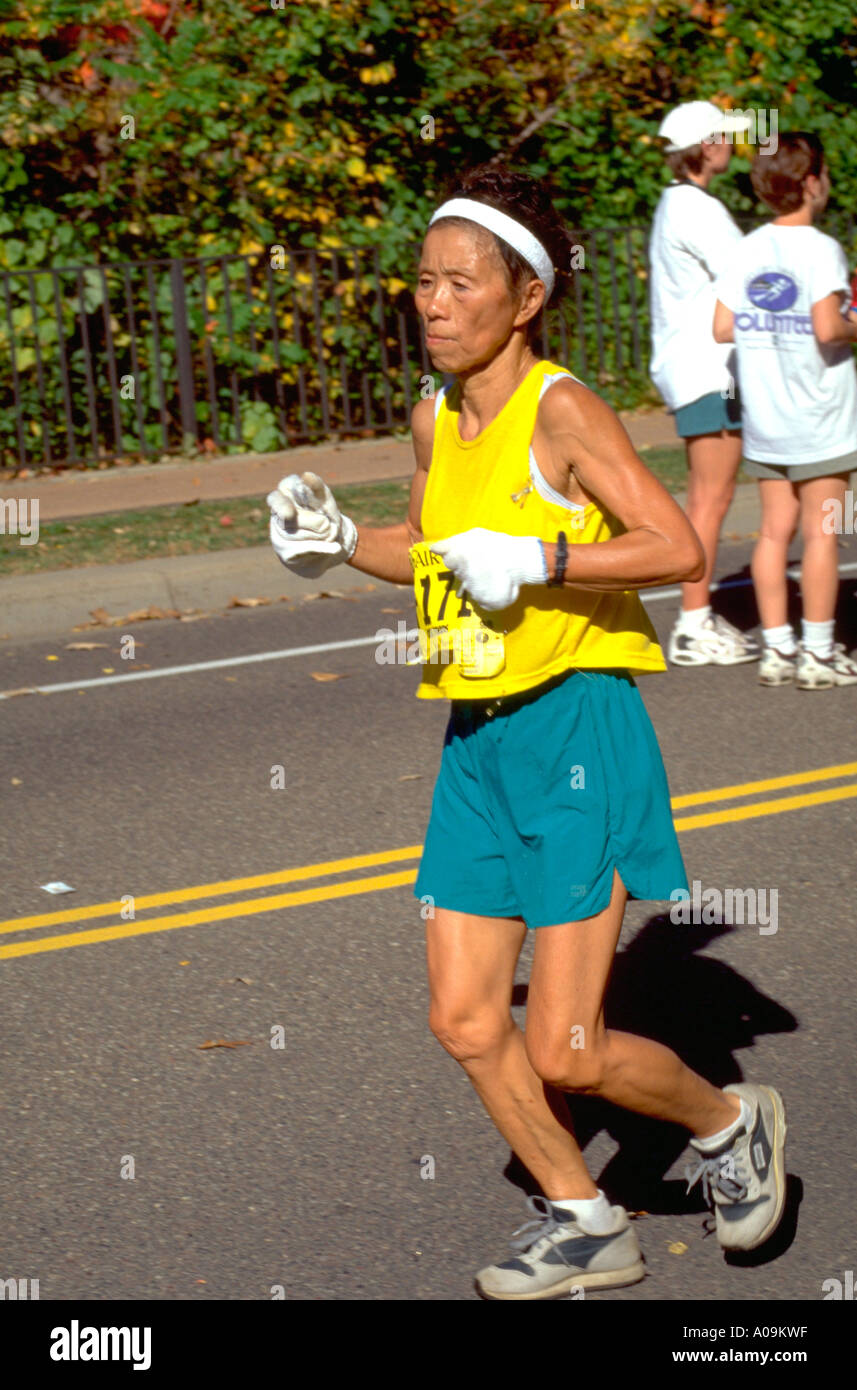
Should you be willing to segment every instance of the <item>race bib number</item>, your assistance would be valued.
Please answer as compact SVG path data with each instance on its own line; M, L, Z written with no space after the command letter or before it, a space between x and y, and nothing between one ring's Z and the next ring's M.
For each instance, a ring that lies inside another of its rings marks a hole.
M461 676L475 679L495 676L505 668L505 650L503 634L489 626L474 609L469 600L455 592L456 575L446 566L442 557L431 551L424 542L411 547L409 554L414 574L414 587L419 628L419 659L408 664L453 664Z

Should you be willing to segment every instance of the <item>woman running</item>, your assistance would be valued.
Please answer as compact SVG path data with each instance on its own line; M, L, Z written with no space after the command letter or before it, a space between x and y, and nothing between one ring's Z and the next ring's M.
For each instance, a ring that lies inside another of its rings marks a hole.
M455 382L412 412L416 465L407 521L388 528L355 527L315 475L287 478L271 496L271 539L283 562L307 574L343 560L370 575L400 583L413 576L425 658L419 697L449 699L451 711L415 895L432 907L426 926L431 1029L465 1071L499 1132L536 1179L544 1196L528 1199L532 1219L513 1236L513 1254L479 1271L476 1288L489 1299L545 1299L579 1288L627 1285L645 1276L636 1234L624 1208L612 1204L587 1171L561 1092L585 1092L689 1129L705 1192L715 1205L720 1242L730 1249L752 1249L770 1236L783 1214L785 1121L781 1098L773 1088L744 1083L717 1089L657 1042L604 1028L603 1001L628 896L662 901L688 886L671 816L667 775L633 674L666 669L653 629L634 589L699 578L705 566L701 545L679 506L643 465L613 410L560 365L540 358L535 346L547 300L558 301L569 280L571 240L542 185L507 169L473 170L432 217L422 250L416 298L434 365ZM524 1034L510 1012L516 964L528 930L536 932Z

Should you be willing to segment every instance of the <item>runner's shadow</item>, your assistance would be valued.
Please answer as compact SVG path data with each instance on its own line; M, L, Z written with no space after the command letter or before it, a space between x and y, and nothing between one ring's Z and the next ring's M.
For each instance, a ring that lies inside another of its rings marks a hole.
M714 938L736 929L728 924L677 925L665 914L650 918L624 950L617 953L605 1003L605 1020L608 1028L653 1039L672 1049L689 1067L718 1087L744 1079L734 1051L750 1047L758 1035L794 1031L799 1024L793 1014L759 991L729 965L697 954ZM612 1201L630 1210L659 1214L685 1214L706 1211L699 1182L688 1194L683 1179L665 1180L666 1174L687 1148L689 1162L695 1162L695 1151L688 1149L689 1133L685 1128L630 1112L597 1097L565 1095L578 1144L584 1152L594 1137L605 1130L620 1147L595 1180ZM503 1174L530 1196L541 1190L525 1166L513 1154ZM526 1003L527 985L515 985L513 1005Z

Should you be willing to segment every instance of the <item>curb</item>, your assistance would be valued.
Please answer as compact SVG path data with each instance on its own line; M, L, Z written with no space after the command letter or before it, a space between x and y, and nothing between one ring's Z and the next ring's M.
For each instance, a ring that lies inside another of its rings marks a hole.
M257 547L176 557L165 557L0 579L0 637L16 640L44 639L92 621L92 609L103 609L119 620L155 607L166 617L195 612L219 612L234 607L233 599L262 598L274 603L285 599L299 601L313 593L343 594L357 591L396 594L411 585L399 587L342 564L314 582L294 576L279 562L268 542ZM725 541L751 537L759 525L758 487L752 483L739 485L721 532ZM675 495L683 507L685 494Z

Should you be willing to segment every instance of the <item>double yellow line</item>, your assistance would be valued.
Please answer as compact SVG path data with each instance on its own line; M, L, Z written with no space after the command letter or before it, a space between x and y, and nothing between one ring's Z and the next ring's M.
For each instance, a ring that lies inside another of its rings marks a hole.
M328 861L262 875L227 880L132 898L134 917L107 926L13 942L0 946L0 960L199 925L413 884L418 874L415 868L357 878L239 901L136 920L137 912L219 897L412 860L421 856L421 844L399 849ZM845 785L675 818L677 832L762 817L857 797L857 781ZM856 762L673 797L672 810L741 798L857 775ZM0 935L84 922L129 912L128 898L0 922Z

